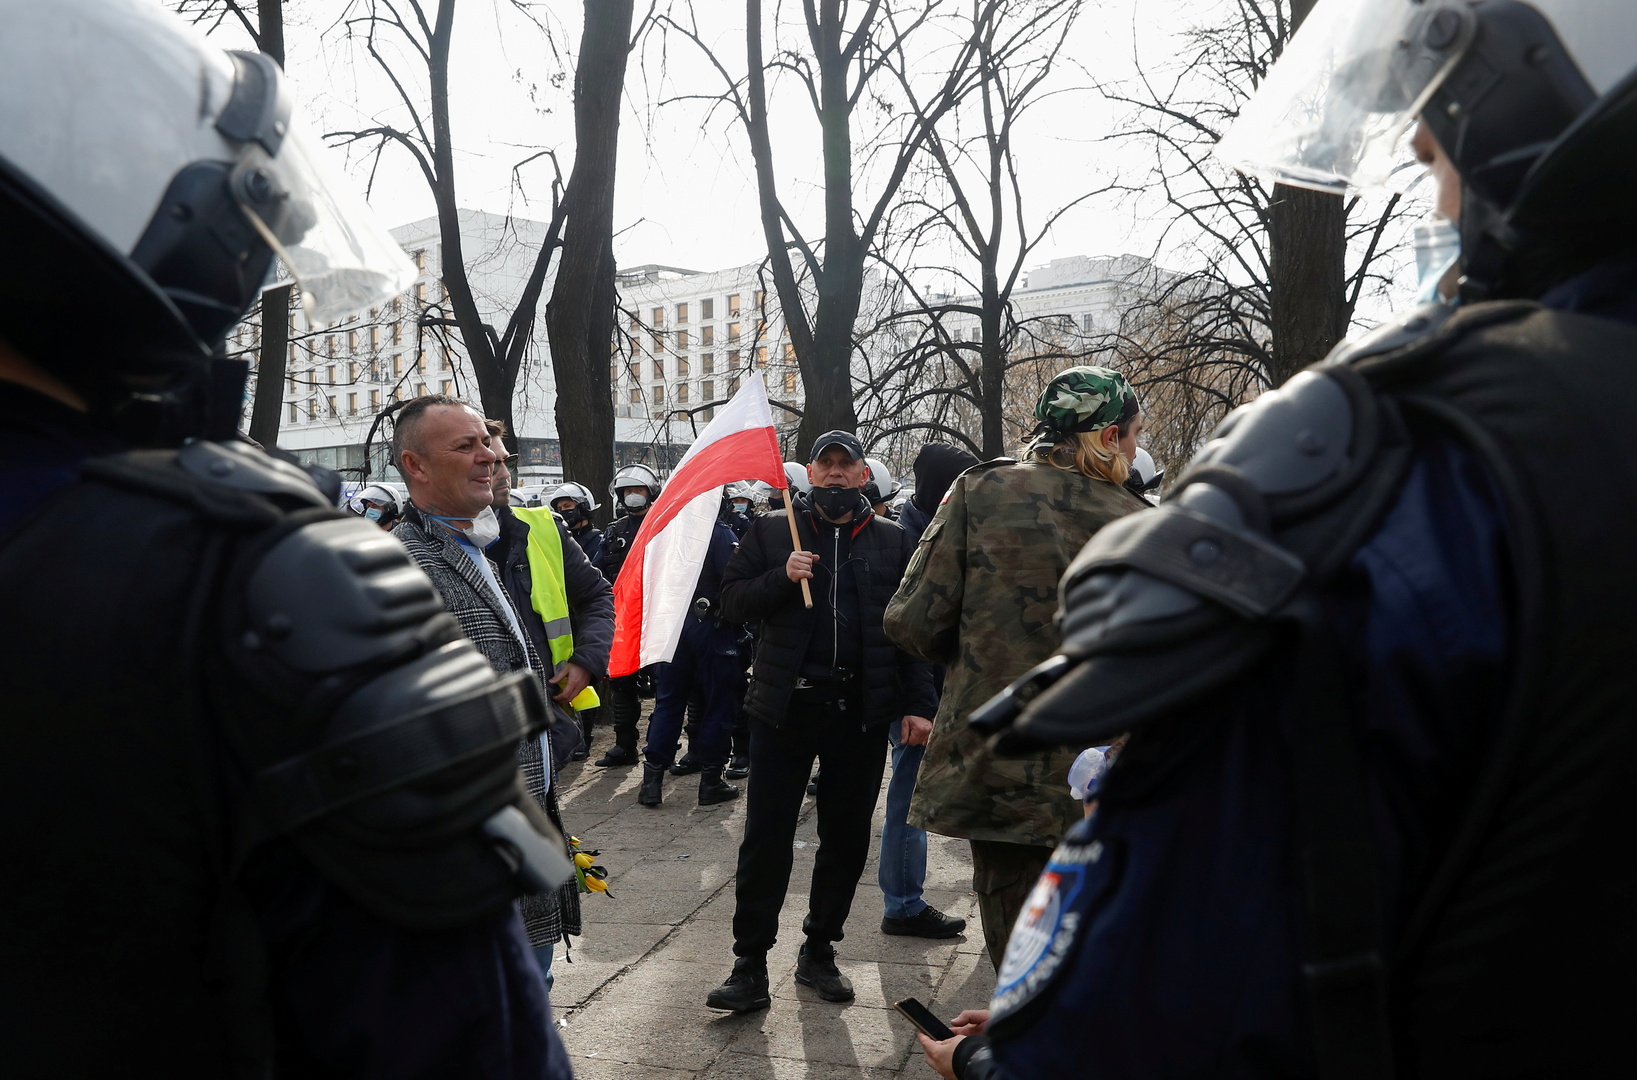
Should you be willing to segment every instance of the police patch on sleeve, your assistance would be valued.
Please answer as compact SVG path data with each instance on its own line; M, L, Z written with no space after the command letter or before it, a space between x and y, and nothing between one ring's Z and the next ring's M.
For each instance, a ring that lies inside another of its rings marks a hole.
M997 980L997 988L991 1003L991 1023L1023 1007L1047 986L1071 953L1084 914L1078 903L1087 887L1088 870L1103 856L1102 842L1080 843L1066 841L1058 847L1027 900L1012 931Z

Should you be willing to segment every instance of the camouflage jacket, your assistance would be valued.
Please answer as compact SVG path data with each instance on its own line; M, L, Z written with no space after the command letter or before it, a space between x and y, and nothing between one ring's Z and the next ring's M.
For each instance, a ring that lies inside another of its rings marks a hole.
M1106 523L1148 506L1122 487L1036 462L1014 463L1004 459L971 468L956 480L921 540L885 617L886 632L904 651L948 667L947 680L909 812L909 823L943 835L1053 847L1084 811L1068 792L1067 773L1080 748L998 759L965 724L965 716L1029 668L1051 656L1060 643L1054 619L1059 578L1087 540Z

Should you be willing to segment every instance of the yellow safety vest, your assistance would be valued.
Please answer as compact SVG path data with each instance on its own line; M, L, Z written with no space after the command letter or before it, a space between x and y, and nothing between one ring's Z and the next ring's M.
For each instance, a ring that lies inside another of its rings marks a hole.
M527 553L531 576L531 606L544 622L554 672L573 656L574 645L563 564L561 537L555 515L549 506L531 508L513 507L513 514L528 526ZM569 704L577 710L597 707L601 702L592 686L588 686Z

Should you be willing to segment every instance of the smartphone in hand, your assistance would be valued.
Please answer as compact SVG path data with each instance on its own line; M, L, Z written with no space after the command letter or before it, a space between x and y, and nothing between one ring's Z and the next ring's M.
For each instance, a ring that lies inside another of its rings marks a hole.
M941 1042L954 1038L954 1034L946 1024L937 1018L917 999L910 997L894 1003L894 1008L913 1024L916 1028L933 1040Z

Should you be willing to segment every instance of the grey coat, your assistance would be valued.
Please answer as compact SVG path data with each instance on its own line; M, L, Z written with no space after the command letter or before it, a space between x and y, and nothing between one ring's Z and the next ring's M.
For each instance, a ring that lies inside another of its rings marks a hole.
M447 610L460 622L462 629L498 672L512 672L526 666L540 678L543 692L550 694L546 681L551 673L526 637L519 642L501 605L509 602L497 595L446 528L426 522L412 505L393 532L439 590ZM556 892L523 897L519 904L532 947L544 946L583 932L577 883L572 880ZM558 806L556 769L546 762L538 738L521 741L517 755L529 791L566 837ZM545 768L552 767L552 784L547 790Z

